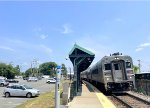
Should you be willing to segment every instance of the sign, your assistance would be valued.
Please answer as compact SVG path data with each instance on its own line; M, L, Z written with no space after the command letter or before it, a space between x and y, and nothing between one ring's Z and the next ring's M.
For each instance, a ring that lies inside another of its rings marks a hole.
M61 69L61 66L57 66L57 69Z

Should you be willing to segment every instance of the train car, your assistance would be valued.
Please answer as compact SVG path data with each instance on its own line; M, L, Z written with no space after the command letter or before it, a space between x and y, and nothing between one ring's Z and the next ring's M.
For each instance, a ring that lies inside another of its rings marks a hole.
M106 91L118 92L119 91L127 91L133 88L134 86L134 81L133 66L133 62L131 57L127 55L123 55L119 53L115 53L109 56L106 56L104 57L93 66L89 69L89 71L86 76L87 76L86 79L93 83L97 85L101 88Z
M88 79L88 74L90 70L90 68L86 69L85 71L81 72L81 80L88 80L89 78Z

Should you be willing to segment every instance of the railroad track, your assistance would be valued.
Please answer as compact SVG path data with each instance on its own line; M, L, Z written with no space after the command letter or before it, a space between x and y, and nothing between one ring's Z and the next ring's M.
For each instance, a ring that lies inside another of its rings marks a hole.
M139 97L137 97L131 94L125 93L127 94L121 95L112 94L112 96L107 97L109 98L113 101L117 108L150 108L150 102L147 101L142 99Z

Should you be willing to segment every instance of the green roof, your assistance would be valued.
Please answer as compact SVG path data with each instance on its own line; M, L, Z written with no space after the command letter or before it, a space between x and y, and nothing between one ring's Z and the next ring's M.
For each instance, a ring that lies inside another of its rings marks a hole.
M70 56L76 48L77 49L78 49L90 55L95 55L95 54L88 50L80 46L75 43L73 48L71 50L69 54Z

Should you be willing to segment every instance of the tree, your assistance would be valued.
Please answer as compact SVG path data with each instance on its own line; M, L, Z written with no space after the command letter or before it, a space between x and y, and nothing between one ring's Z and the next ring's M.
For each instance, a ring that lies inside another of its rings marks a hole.
M133 65L133 71L135 74L138 73L139 69L139 67L135 65Z
M67 76L67 67L66 69L65 64L62 64L62 74L63 76Z
M14 66L15 75L20 75L21 74L19 65L18 64L15 68Z
M25 73L25 77L34 76L38 76L37 69L38 68L30 68L26 70Z
M52 77L56 75L56 68L57 64L54 62L48 62L41 64L39 67L40 74L41 73L45 75L49 75L52 76Z
M15 74L16 76L15 70L11 64L8 65L4 63L0 63L0 76L6 77L6 78L10 79L15 77Z

